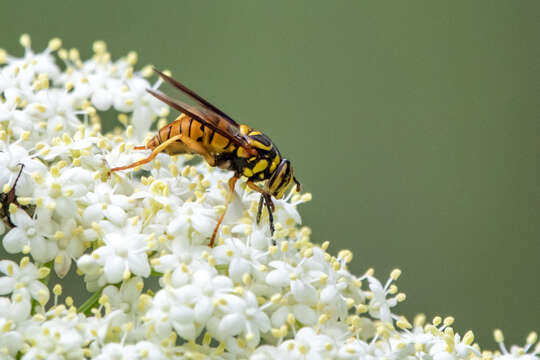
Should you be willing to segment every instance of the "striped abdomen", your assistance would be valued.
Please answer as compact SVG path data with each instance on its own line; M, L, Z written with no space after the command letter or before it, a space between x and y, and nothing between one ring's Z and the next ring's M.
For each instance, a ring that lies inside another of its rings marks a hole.
M148 141L147 148L152 149L156 147L170 138L180 134L182 134L198 142L211 154L217 154L236 150L237 146L231 143L231 141L220 134L209 128L197 120L182 114L176 120L160 129L157 135ZM196 153L191 149L185 145L178 139L177 141L167 146L163 151L169 155L189 153Z

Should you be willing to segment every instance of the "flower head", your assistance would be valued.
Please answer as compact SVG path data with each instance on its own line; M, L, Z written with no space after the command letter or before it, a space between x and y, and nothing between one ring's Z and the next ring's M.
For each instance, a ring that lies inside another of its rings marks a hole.
M238 182L231 206L218 233L215 248L207 245L226 202L228 172L194 162L192 155L172 156L161 154L142 168L143 174L136 172L109 175L109 168L126 164L148 155L133 148L146 138L154 121L165 123L170 110L146 92L147 88L157 89L162 82L150 82L151 68L136 69L137 56L134 52L114 61L103 41L94 42L92 59L82 60L77 49L64 49L60 40L54 38L43 52L33 52L29 35L20 38L25 51L23 57L15 57L0 49L0 200L4 221L0 226L3 248L10 254L23 255L19 263L0 259L0 357L8 359L115 359L235 359L464 359L477 357L481 354L471 331L461 335L452 329L453 318L435 318L430 325L415 319L414 326L394 312L398 303L406 299L394 283L402 272L394 270L385 284L375 278L371 269L358 278L347 267L353 253L344 249L334 256L327 252L329 243L313 244L309 227L302 226L298 206L311 199L311 195L291 192L275 203L275 232L272 237L267 225L268 213L264 209L260 225L256 221L259 193ZM484 358L509 359L530 359L538 356L537 335L532 332L525 347L507 349L497 332L502 353ZM51 271L61 278L72 272L92 294L83 304L77 292L60 300L68 292L59 284L49 284ZM121 127L103 135L101 121L104 111L116 114Z

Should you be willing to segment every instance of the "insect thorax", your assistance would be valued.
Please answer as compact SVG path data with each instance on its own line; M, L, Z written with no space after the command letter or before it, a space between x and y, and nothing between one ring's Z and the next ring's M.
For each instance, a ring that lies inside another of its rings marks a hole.
M239 174L244 176L255 182L269 179L272 173L280 162L281 158L279 151L267 136L257 131L252 131L248 136L250 139L250 143L257 151L257 155L255 156L246 157L240 156L242 152L237 150L232 153L226 153L220 154L219 159L230 162L229 169L234 171Z

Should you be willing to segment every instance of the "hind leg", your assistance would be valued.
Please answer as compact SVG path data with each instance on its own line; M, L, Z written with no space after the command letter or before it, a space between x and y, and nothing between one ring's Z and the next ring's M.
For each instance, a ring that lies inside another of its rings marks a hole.
M177 135L170 138L152 150L151 154L147 158L140 160L128 165L120 167L116 167L109 170L109 174L116 171L124 170L136 167L147 163L151 161L161 152L168 146L178 140L180 140L181 135ZM142 147L136 147L139 149Z
M168 139L152 150L151 154L146 158L125 166L120 167L116 167L109 170L109 174L112 172L133 168L138 166L143 165L151 161L161 152L165 150L168 146L177 141L181 141L187 147L194 152L204 157L205 161L211 166L215 166L215 158L198 142L194 140L183 134L178 134ZM139 146L135 148L140 150L145 148Z

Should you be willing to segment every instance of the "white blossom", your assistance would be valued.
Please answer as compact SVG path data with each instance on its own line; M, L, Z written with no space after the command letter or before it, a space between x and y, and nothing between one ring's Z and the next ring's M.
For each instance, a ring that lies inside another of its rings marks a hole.
M52 234L46 234L47 230L44 230L46 224L31 218L25 211L15 208L16 210L10 213L10 218L15 226L4 236L3 241L4 248L11 253L16 253L20 252L27 253L29 252L36 261L41 262L46 262L54 258L57 251L57 246L56 242L50 239Z
M9 260L4 260L0 261L0 270L5 276L0 277L0 295L5 295L20 291L28 292L32 298L41 303L45 304L49 299L49 291L46 285L39 281L50 273L47 268L38 269L34 264L30 262L28 257L24 257L21 261L20 266L14 262Z
M139 276L146 277L150 275L150 267L146 252L146 246L145 235L141 234L133 228L128 228L123 232L115 232L106 234L103 240L105 245L94 251L92 256L96 258L96 260L103 268L105 281L108 283L119 283L122 279L127 280L132 273Z
M266 208L258 225L256 219L260 194L238 181L229 210L217 232L215 248L207 246L227 198L230 173L193 160L193 155L172 157L162 153L143 167L143 175L135 170L109 174L109 170L148 156L148 151L138 151L155 120L162 124L170 110L146 92L147 88L157 89L162 81L151 82L152 68L136 69L137 56L134 52L113 61L103 41L94 42L92 59L82 60L77 49L63 49L60 39L52 39L43 52L33 52L29 35L22 35L23 57L15 57L0 49L0 151L1 231L4 251L23 258L17 263L9 259L0 259L0 358L5 359L304 359L515 359L530 360L538 358L537 333L529 334L525 346L506 348L500 330L495 333L500 352L481 352L471 330L462 335L453 328L454 319L436 317L429 323L420 315L411 323L395 311L406 297L395 284L401 272L394 269L385 283L374 277L372 269L357 277L347 269L354 255L346 249L333 256L327 250L330 243L317 244L311 241L311 229L301 225L299 205L310 200L312 195L291 190L283 199L275 200L275 233L270 235ZM49 284L51 270L61 279L70 273L92 294L88 299L61 284ZM115 114L123 127L103 135L101 119L105 110Z

